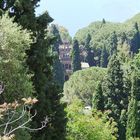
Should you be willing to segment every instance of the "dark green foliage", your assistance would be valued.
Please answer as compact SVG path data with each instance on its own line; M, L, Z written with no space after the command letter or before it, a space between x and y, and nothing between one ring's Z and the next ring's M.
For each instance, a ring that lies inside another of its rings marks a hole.
M135 138L140 137L140 112L139 114L140 110L139 112L140 108L140 103L139 105L140 100L139 98L140 94L139 96L140 92L139 94L140 86L140 81L138 76L134 75L133 79L132 80L134 81L132 81L131 98L128 108L128 114L127 127L127 131L126 133L127 139L132 138L130 137Z
M35 87L35 95L39 101L34 107L34 109L38 112L36 117L34 119L32 125L35 128L40 127L41 123L40 123L47 115L48 110L44 108L48 107L47 106L47 98L50 98L45 95L46 89L46 84L48 84L48 82L51 82L51 66L53 63L53 57L51 53L50 43L51 43L54 41L47 35L45 30L48 24L48 14L47 12L37 18L38 28L37 34L38 34L37 40L35 44L32 47L30 51L28 51L28 65L30 66L30 70L34 72L34 75L32 79ZM44 132L45 127L44 129L40 131L35 133L31 133L32 135L32 139L42 139L44 134L41 133ZM42 134L42 136L39 135Z
M133 35L134 33L133 38L130 43L132 53L133 52L134 53L138 53L138 51L140 47L140 35L137 22L134 24L134 28L133 31L134 29L133 33L134 31Z
M72 55L72 66L73 72L78 71L76 70L81 70L81 66L80 57L79 46L78 41L74 39L73 42Z
M116 32L114 31L111 36L110 41L110 56L111 56L115 53L117 53L117 48L118 42Z
M95 63L94 57L94 53L93 49L89 47L88 49L87 47L87 58L86 56L87 60L87 61L90 67L93 66L97 65Z
M108 70L106 84L106 89L104 90L105 98L105 110L111 110L109 117L115 118L114 119L118 124L119 133L126 130L125 129L125 128L121 126L120 119L120 115L121 117L122 110L126 110L127 97L127 93L124 93L124 89L123 72L122 67L119 59L117 55L118 54L114 54L111 59L108 66ZM124 136L120 137L120 135L119 135L119 139L123 139L121 138L126 136Z
M105 46L104 46L101 53L100 66L103 67L107 67L108 61L108 55L109 57L107 50Z
M99 83L96 90L95 95L93 97L93 108L97 110L104 111L104 98L102 88L102 84L100 81Z
M130 100L128 108L128 115L127 126L127 130L126 135L127 139L132 138L137 139L135 138L140 138L140 71L139 73L140 67L140 54L138 54L134 59L132 65L132 72L131 76L132 74L131 82L132 86L131 87L131 93Z
M94 53L90 46L91 37L90 34L88 34L85 40L85 46L87 53L86 61L88 62L89 66L95 66Z
M51 120L49 124L51 125L49 126L47 129L49 130L49 128L50 126L50 130L53 130L51 131L52 135L49 135L51 134L46 131L48 134L48 138L49 137L51 136L51 140L65 140L66 124L67 120L66 118L66 114L64 110L64 109L66 106L66 104L60 102L60 100L62 97L62 91L60 87L55 83L51 83L53 84L49 85L49 91L48 89L50 95L50 99L52 99L54 100L50 100L49 104L47 105L49 109L51 106L52 110L51 108L52 111L48 114L48 118L50 115ZM46 94L48 94L47 91ZM47 137L46 138L47 140Z
M35 140L40 140L44 139L51 140L65 140L65 128L67 120L66 117L66 112L65 114L64 109L66 105L60 102L60 100L62 96L60 86L58 86L55 82L51 81L47 81L48 85L47 83L45 98L44 99L44 105L41 101L40 106L38 103L37 106L39 105L38 109L40 107L42 108L39 110L40 114L35 118L35 122L38 123L39 126L41 124L37 121L43 119L44 119L45 116L48 118L49 121L47 127L38 132L34 133L32 139ZM42 101L43 101L42 97L41 100ZM44 117L43 114L45 115Z
M34 107L34 109L36 109L38 113L36 117L34 119L32 124L35 128L40 127L41 123L41 122L45 117L49 117L51 121L50 123L49 121L51 127L45 128L37 132L32 134L32 140L48 139L50 138L51 140L55 139L53 137L56 139L59 139L59 128L61 124L63 126L61 127L63 131L60 132L64 135L62 135L62 140L64 139L65 127L65 122L64 124L65 117L64 108L63 104L60 103L60 98L61 96L59 88L55 82L54 83L53 76L52 67L54 64L54 55L53 55L51 46L54 42L54 38L51 38L46 31L47 26L50 21L49 16L47 12L37 18L38 28L37 35L37 41L29 53L28 65L29 63L30 68L34 73L33 81L35 86L36 94L35 94L37 97L39 101ZM58 118L56 117L60 118L58 120L53 118Z
M63 66L58 57L59 56L55 56L57 57L54 62L53 69L53 75L54 79L58 85L61 85L59 86L63 87L64 81L64 71Z
M26 0L1 0L0 6L3 11L9 11L9 15L12 16L16 17L15 18L14 20L24 27L24 28L31 29L32 31L36 29L36 23L35 12L35 8L37 5L37 3L41 0L32 0L34 1Z
M102 23L105 24L106 22L104 18L103 17Z
M53 48L52 46L54 52L58 53L59 55L59 45L63 44L62 43L62 42L59 31L55 24L52 24L50 28L50 33L54 36L55 40L53 44Z
M54 41L52 46L52 50L55 56L53 67L53 75L54 79L57 83L58 84L62 87L63 87L64 81L64 71L62 63L60 62L59 55L59 45L63 44L62 43L61 39L60 34L56 26L57 25L52 24L50 28L50 32L53 36L54 37Z

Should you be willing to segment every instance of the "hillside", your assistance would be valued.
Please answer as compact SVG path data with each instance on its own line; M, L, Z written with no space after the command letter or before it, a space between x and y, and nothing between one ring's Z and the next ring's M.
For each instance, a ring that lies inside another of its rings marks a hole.
M140 28L140 14L137 14L132 18L128 20L127 20L123 23L116 23L105 21L106 20L94 22L83 28L77 31L76 35L75 33L75 37L79 42L80 46L84 47L85 45L87 35L90 35L91 37L90 43L89 45L92 50L94 53L95 61L95 65L101 66L100 62L102 58L101 58L103 54L101 53L104 51L103 48L105 48L105 53L108 55L107 58L108 56L107 60L111 54L110 54L112 50L112 45L115 36L116 36L116 40L117 48L121 47L122 49L124 45L129 47L126 49L132 54L137 53L139 48L140 48L139 42L140 38L139 32ZM96 60L97 58L98 62ZM124 51L123 53L125 53Z

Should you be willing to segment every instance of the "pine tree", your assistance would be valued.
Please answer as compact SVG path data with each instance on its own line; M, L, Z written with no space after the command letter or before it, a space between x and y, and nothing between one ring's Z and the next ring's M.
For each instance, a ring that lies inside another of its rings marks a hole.
M97 87L95 95L93 97L93 108L99 110L104 111L104 99L102 87L102 83L100 82L99 82Z
M125 128L121 126L120 119L120 115L121 117L122 110L126 110L126 108L127 98L128 98L126 93L124 93L124 87L123 74L123 70L122 70L120 61L117 55L118 54L114 54L109 62L108 69L108 73L106 83L106 89L107 90L103 91L105 96L105 110L111 110L111 114L110 112L109 117L112 117L118 124L119 133L121 133L121 131L125 131ZM120 139L126 136L121 136L123 137L119 137L119 139Z
M78 41L75 39L73 41L72 56L72 66L73 72L78 71L76 70L81 70L81 65L80 58L79 45Z

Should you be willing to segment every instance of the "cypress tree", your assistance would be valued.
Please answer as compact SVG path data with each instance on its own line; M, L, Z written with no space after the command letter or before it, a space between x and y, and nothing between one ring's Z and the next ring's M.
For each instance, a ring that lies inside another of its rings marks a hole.
M125 131L125 130L124 126L123 128L120 122L120 117L123 109L126 110L127 96L126 92L125 94L124 91L124 87L123 74L123 70L122 70L120 61L117 55L118 54L114 54L109 62L108 69L108 73L106 83L106 89L107 90L103 91L105 96L105 110L111 110L109 117L115 118L114 119L118 124L119 134L119 138L120 140L126 136L124 136L120 135L121 131Z
M94 96L93 97L93 108L99 110L104 111L104 99L102 87L102 83L100 82L99 81L97 88L96 87L96 92Z
M38 113L37 115L33 120L32 126L36 128L41 126L40 122L47 116L50 120L47 127L37 132L32 134L32 139L34 140L51 139L49 140L57 139L55 140L60 139L60 130L62 134L61 140L65 139L64 138L65 130L65 118L64 105L60 103L60 99L62 96L60 88L57 84L53 79L53 74L52 67L54 64L54 56L52 52L51 44L53 44L55 40L53 39L55 38L50 37L46 30L48 23L52 21L52 18L49 18L49 16L47 12L37 18L38 28L38 36L36 44L34 44L35 49L32 49L32 50L29 55L30 56L28 62L29 66L31 66L30 68L34 73L33 81L35 86L36 92L35 96L36 95L39 101L34 107L34 108ZM61 124L61 129L59 129L59 128Z
M55 40L54 39L53 47L53 51L54 51L59 54L59 45L63 44L62 43L62 42L59 31L57 25L53 24L52 24L50 28L50 32L53 36Z
M17 22L25 28L29 29L33 31L35 31L36 27L36 22L35 11L35 7L36 9L38 2L41 0L17 0L19 1L15 0L1 0L0 4L0 8L4 11L2 12L8 11L10 16L11 17L15 16L14 21Z
M47 86L46 94L47 98L45 99L47 100L46 105L47 117L50 118L50 123L49 121L45 130L44 128L44 133L43 131L41 135L38 131L38 140L40 140L44 139L45 140L65 140L66 128L66 121L67 123L66 112L65 113L64 109L66 106L66 104L65 103L61 103L60 100L62 97L62 90L60 86L54 81L53 82L51 81ZM43 138L42 135L43 134L44 136ZM34 137L35 139L36 140L36 137Z
M91 37L90 34L87 34L85 41L85 47L87 52L87 56L86 59L89 65L90 66L94 66L95 64L94 60L95 61L94 59L94 55L90 46Z
M100 64L101 67L107 67L108 61L108 53L105 46L104 46L101 51L101 55Z
M102 20L103 25L104 24L106 23L106 22L104 18Z
M126 135L127 139L134 138L134 139L136 138L140 138L140 71L139 73L140 66L139 68L140 64L139 62L140 54L139 54L134 58L133 62L135 62L132 65L133 70L132 68L133 73L132 71L131 89L131 93L130 100L128 108L128 112L127 127Z
M80 58L79 45L78 41L75 39L73 41L72 56L72 66L73 72L78 71L76 70L81 70L81 65Z
M110 42L110 56L112 56L115 52L116 54L117 50L118 43L117 36L115 30L111 35Z
M132 53L133 52L134 53L138 53L140 46L140 35L137 22L134 24L134 34L133 38L130 43Z
M52 46L52 49L55 56L53 67L53 75L54 79L57 83L59 85L62 87L63 87L64 81L64 71L62 63L60 62L59 55L59 47L62 43L62 42L58 28L57 29L56 25L52 24L50 28L50 32L54 37L54 42Z

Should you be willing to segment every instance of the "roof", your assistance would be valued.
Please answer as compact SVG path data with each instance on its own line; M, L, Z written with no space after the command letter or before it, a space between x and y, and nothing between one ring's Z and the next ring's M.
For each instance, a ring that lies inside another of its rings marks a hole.
M81 67L82 69L89 68L89 64L85 62L81 62Z

